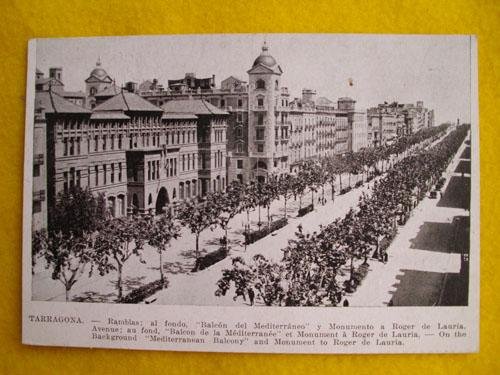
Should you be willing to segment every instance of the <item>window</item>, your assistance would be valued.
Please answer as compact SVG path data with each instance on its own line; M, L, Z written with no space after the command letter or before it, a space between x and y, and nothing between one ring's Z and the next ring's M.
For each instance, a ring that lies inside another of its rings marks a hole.
M264 145L262 144L258 144L257 147L257 152L261 153L264 152Z
M261 79L260 79L256 81L256 89L265 89L265 81Z
M193 154L192 157L192 167L194 170L196 166L195 165L195 154Z
M97 164L94 168L95 170L95 186L98 186L99 184L99 172Z
M187 168L189 171L191 164L191 154L188 154L187 159Z
M68 141L65 137L63 140L63 156L67 156L68 154Z
M242 143L238 143L236 148L238 153L243 153L243 145Z
M118 181L121 182L122 180L122 163L118 163Z
M42 208L41 201L37 200L33 202L33 213L37 213L41 212L41 206Z
M107 146L106 140L107 141L106 137L107 139L106 135L103 135L102 140L103 138L103 142L102 147L103 151L105 151L107 147Z
M238 103L237 101L238 105L238 106L240 109L243 105L243 100L242 99L238 99Z
M111 168L110 182L113 183L114 183L114 163L112 163L110 168Z
M275 90L278 90L279 88L279 83L277 79L275 82Z
M256 140L264 140L264 129L256 129Z
M220 102L221 109L222 108L226 107L225 106L225 100L222 99Z
M180 199L184 199L184 184L185 183L181 182L179 184L179 197Z
M40 166L39 164L35 164L33 167L33 177L39 177L40 175Z
M69 153L70 155L74 155L74 139L72 138L70 138L69 143L70 141L69 148Z
M107 183L107 168L106 164L103 164L103 184L106 185Z
M263 125L264 123L264 115L262 114L258 114L257 117L257 125Z
M243 137L242 136L242 129L243 128L239 127L236 129L236 136L239 138Z
M63 172L63 188L64 192L67 192L68 190L68 172Z
M148 170L148 181L151 180L151 163L152 162L148 161L147 172Z
M115 136L113 135L111 135L110 142L110 146L111 150L114 150Z
M243 160L237 160L237 168L239 169L243 169Z
M122 134L118 135L118 149L121 150L122 148L122 135L120 135Z
M185 155L182 155L182 171L185 171Z
M263 98L259 98L258 97L257 102L258 107L263 107L264 105L264 100Z
M81 171L79 170L77 171L76 172L76 186L81 187Z
M73 189L75 185L75 168L71 167L73 168L70 168L69 185L71 189Z

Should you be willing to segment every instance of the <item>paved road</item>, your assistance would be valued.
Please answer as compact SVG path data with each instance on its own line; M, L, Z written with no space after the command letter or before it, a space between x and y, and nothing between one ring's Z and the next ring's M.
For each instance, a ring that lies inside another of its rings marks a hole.
M458 276L460 271L461 261L458 246L453 240L454 226L452 222L455 216L469 216L468 210L470 199L470 175L465 172L462 178L463 161L461 156L470 154L465 141L446 170L447 182L443 188L444 194L442 198L435 199L425 198L417 207L413 214L404 227L400 228L398 234L388 250L389 260L386 265L375 260L370 261L370 271L363 283L353 295L347 297L351 306L387 306L390 302L395 306L431 306L439 303L447 275Z

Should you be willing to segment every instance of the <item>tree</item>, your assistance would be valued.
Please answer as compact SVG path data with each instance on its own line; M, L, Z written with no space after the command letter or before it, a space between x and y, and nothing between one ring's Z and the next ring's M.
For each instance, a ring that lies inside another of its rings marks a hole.
M256 254L252 259L252 263L248 265L241 257L233 258L233 268L229 269L223 270L223 276L217 283L218 288L215 293L216 296L223 296L228 292L233 283L236 291L235 297L242 295L246 292L254 293L256 291L255 297L267 306L280 305L284 295L284 290L282 286L283 276L283 268L280 264L270 261L260 254Z
M52 269L52 279L60 281L65 286L66 300L69 300L70 290L84 272L87 265L91 260L93 255L93 243L96 232L102 226L109 215L103 195L94 196L89 190L78 187L73 187L68 190L58 194L53 208L49 212L49 230L34 232L32 238L32 261L33 269L37 258L42 257L46 260L46 267ZM91 267L89 274L93 273Z
M217 205L213 194L208 194L208 195L197 200L186 201L181 204L177 214L177 218L183 226L189 227L191 233L195 235L195 256L197 261L199 257L199 235L205 230L212 227L218 223L218 218L221 211Z
M32 249L31 247L32 252L31 256L32 264L32 274L34 274L37 259L44 255L43 251L47 248L48 234L46 230L42 229L43 230L34 231L32 234Z
M278 189L279 195L282 195L284 199L284 218L287 219L287 205L288 199L290 199L293 194L293 187L295 183L295 176L294 176L290 174L285 174L279 179L278 184Z
M307 188L307 179L305 173L300 170L299 171L293 181L292 189L295 196L295 197L299 196L299 209L303 208L302 207L302 197L306 188Z
M220 193L215 195L215 199L216 205L220 208L220 212L217 218L218 223L225 233L224 238L224 244L227 252L229 243L228 234L228 225L231 219L241 212L242 208L242 198L244 193L242 184L238 182L234 182L228 186L225 193Z
M163 269L163 263L162 256L169 246L172 239L177 239L180 235L180 228L174 221L169 213L165 213L156 218L152 216L146 220L146 225L148 226L147 235L148 244L155 248L159 255L159 261L160 279L163 286L165 283L165 279Z
M345 254L337 248L333 246L333 233L323 230L319 233L305 234L299 224L294 240L290 240L288 245L283 251L283 264L285 269L288 286L286 291L285 304L288 306L315 306L323 304L326 297L334 305L337 303L339 288L335 280L339 269L345 262Z
M339 159L335 156L331 156L327 158L326 158L324 162L323 163L323 169L324 167L327 173L326 176L326 181L331 184L332 201L336 200L335 199L335 184L337 176L338 173L339 175Z
M56 199L54 207L49 210L49 232L61 232L65 235L79 235L85 232L92 232L99 229L106 220L110 218L110 214L103 194L93 195L88 188L84 189L77 186L59 193Z
M36 246L40 246L39 250L44 257L46 262L46 267L52 269L51 279L60 281L65 286L65 297L66 301L70 301L70 290L84 272L86 267L90 262L92 258L92 235L87 232L77 235L66 235L61 231L49 235L45 232L42 232L37 235ZM92 269L90 269L89 276L92 274Z
M124 264L134 255L139 257L141 262L144 263L141 256L144 243L148 233L147 219L139 216L132 216L116 218L108 221L98 234L95 243L95 250L93 258L93 262L102 276L115 269L118 274L116 286L118 294L117 300L120 301L123 297L123 288L122 281Z

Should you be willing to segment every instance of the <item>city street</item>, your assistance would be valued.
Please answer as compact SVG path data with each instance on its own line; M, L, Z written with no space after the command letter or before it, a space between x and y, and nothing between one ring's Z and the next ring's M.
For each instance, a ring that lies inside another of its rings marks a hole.
M321 189L314 194L315 210L303 217L298 218L299 199L290 199L287 204L288 225L245 248L243 244L244 227L247 222L247 212L240 213L231 221L228 235L231 249L227 258L201 271L191 272L195 264L194 237L184 228L179 239L172 241L171 246L164 258L164 269L169 282L168 287L147 299L157 304L210 305L240 305L245 302L241 300L233 301L233 294L229 293L222 297L215 297L216 283L220 278L223 269L231 267L231 258L238 255L249 261L254 255L260 254L275 261L280 261L283 249L300 223L306 232L318 231L321 225L327 225L337 218L343 217L356 204L363 193L369 194L374 180L343 195L335 195L335 202L331 202L331 189L327 184L324 194L327 201L324 206L318 203L318 198L322 197ZM436 219L436 214L428 208L434 208L437 202L426 198L418 207L416 212L403 229L389 249L389 263L385 265L376 261L371 261L370 272L360 288L353 296L347 296L351 306L366 306L387 304L401 271L456 272L460 264L459 258L439 253L418 252L409 258L407 254L394 249L403 249L405 241L408 242L415 237L426 214ZM124 294L128 293L140 286L159 279L159 257L157 251L146 244L140 259L134 256L124 265L123 276ZM100 277L96 272L89 278L87 271L71 290L72 300L84 302L113 302L116 298L116 271ZM65 301L65 292L61 283L51 279L50 272L44 269L42 262L38 262L33 280L33 295L35 300ZM212 231L206 230L200 236L201 255L213 251L220 247L219 239L225 234L219 227ZM270 213L273 220L284 216L284 202L282 198L272 203ZM439 210L438 216L445 222L457 212L444 208ZM259 219L258 209L249 213L252 229L256 230ZM302 201L303 207L311 203L311 192L304 194ZM342 175L342 187L349 185L349 176ZM267 220L267 210L261 207L261 221ZM361 179L361 175L350 177L351 186ZM458 161L457 156L448 170L455 168ZM335 191L340 191L340 181L337 181Z
M457 276L460 271L460 253L457 249L457 244L453 242L453 218L457 216L468 216L470 189L470 174L466 173L461 178L461 166L468 163L470 172L470 161L463 159L470 157L470 147L464 142L447 169L446 174L447 181L442 190L444 194L436 199L431 199L427 197L419 204L404 227L400 227L399 232L394 241L388 249L389 259L387 264L374 260L370 260L370 271L363 283L353 295L347 297L351 306L385 306L389 304L396 306L414 305L430 306L439 304L447 274Z

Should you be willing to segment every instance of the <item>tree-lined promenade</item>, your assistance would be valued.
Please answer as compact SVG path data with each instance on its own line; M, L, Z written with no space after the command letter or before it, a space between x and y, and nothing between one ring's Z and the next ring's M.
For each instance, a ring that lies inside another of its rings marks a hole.
M371 196L362 195L356 208L351 209L345 217L334 221L317 232L305 233L300 226L295 235L284 250L281 262L271 261L259 253L248 263L239 257L233 258L233 268L224 270L221 278L218 283L217 295L225 295L234 286L235 297L249 295L252 302L254 298L264 305L301 306L337 305L345 292L353 292L366 274L368 266L367 259L372 256L386 260L384 249L380 248L381 239L392 240L396 233L397 222L409 213L439 179L467 135L468 127L464 125L450 134L442 141L433 147L406 158L390 169L385 177L375 184ZM345 278L343 284L339 284L340 269L347 263L349 267L349 277Z
M60 198L56 207L51 214L52 225L48 233L34 233L33 260L44 258L43 262L51 271L51 277L64 285L67 299L71 299L71 289L84 273L97 274L103 276L112 272L116 275L117 301L124 301L122 280L124 265L133 258L142 259L145 249L156 249L160 279L148 290L148 294L167 285L162 264L168 255L168 250L171 240L179 237L181 227L187 227L193 235L197 267L200 269L226 256L229 249L228 226L236 215L243 212L259 211L259 220L253 228L249 219L244 234L248 243L260 232L268 233L287 223L287 201L294 197L300 201L299 212L303 204L313 204L315 195L324 203L325 184L333 186L331 199L335 199L334 183L341 174L361 174L364 182L392 167L391 156L406 155L414 147L430 143L446 130L438 127L424 130L410 137L403 138L391 146L365 150L361 152L304 163L298 173L269 177L266 183L244 185L232 183L224 193L210 194L204 198L185 202L178 207L174 217L166 214L155 217L147 215L114 219L107 216L102 197L92 197L87 191L74 191ZM218 227L226 232L220 240L221 247L216 255L200 257L199 238L204 231ZM275 220L271 217L269 209L274 200L284 198L285 210L282 218ZM78 205L83 212L76 216L67 208ZM350 188L350 183L340 188L344 192ZM262 222L260 212L265 213L266 221ZM74 222L74 217L87 218ZM310 201L305 196L306 192L311 194Z

